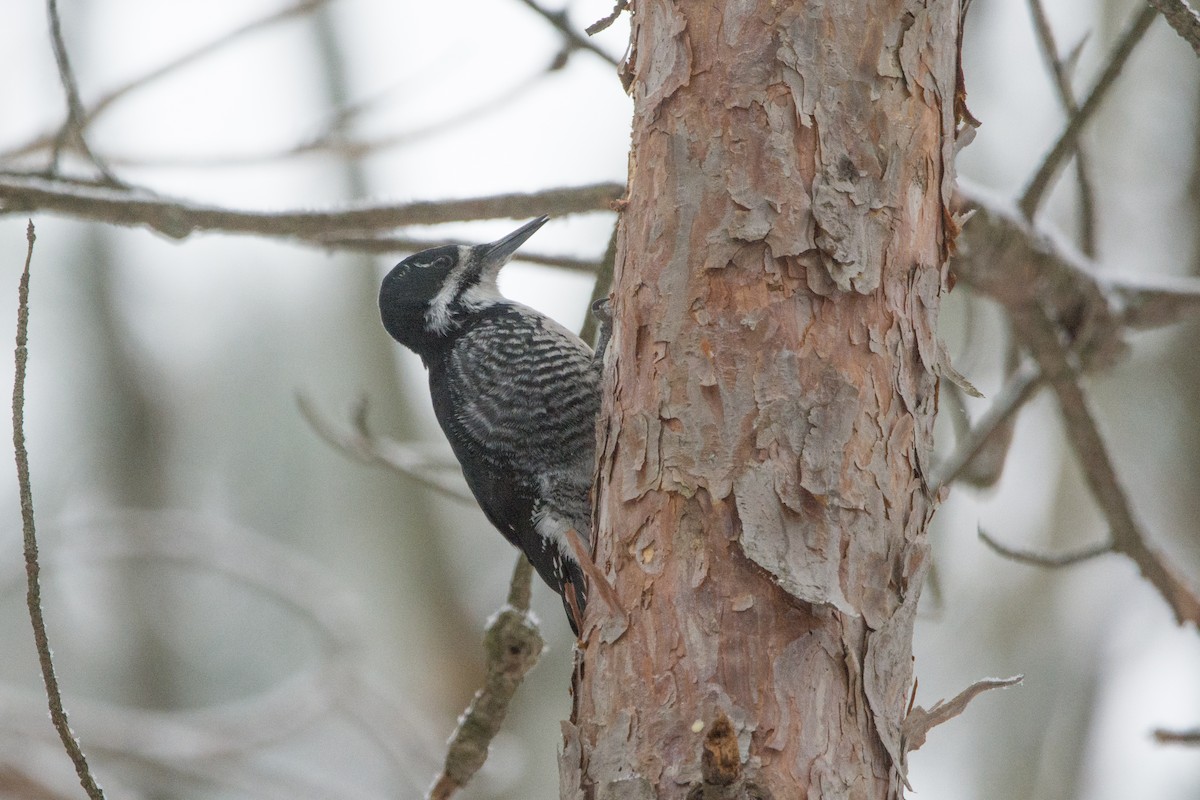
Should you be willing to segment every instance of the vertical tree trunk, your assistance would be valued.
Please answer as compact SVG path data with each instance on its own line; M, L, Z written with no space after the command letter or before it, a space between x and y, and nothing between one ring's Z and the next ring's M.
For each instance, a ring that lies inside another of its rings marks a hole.
M634 0L631 71L635 108L629 188L619 252L598 481L597 564L609 575L629 617L622 622L597 598L589 607L561 764L563 798L884 798L902 794L903 748L900 729L911 689L911 628L927 561L926 528L935 504L927 484L940 352L935 326L953 224L950 219L959 0L744 0L708 3Z

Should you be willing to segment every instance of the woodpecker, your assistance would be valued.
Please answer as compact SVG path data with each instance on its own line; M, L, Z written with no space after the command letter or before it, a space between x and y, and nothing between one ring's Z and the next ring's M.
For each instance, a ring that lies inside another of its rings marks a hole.
M595 453L595 422L600 405L598 359L580 338L543 314L499 294L496 277L518 248L549 219L543 215L493 243L474 246L441 246L413 254L396 265L383 279L379 299L383 327L394 339L420 356L427 369L435 416L450 443L468 485L489 521L526 555L542 579L562 597L572 629L578 634L587 595L579 557L585 557L590 535L591 499ZM576 533L583 547L573 547L569 537Z

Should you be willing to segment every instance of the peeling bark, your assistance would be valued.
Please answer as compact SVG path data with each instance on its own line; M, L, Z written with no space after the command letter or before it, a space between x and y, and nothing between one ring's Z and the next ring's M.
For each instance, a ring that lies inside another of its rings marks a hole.
M936 503L927 486L941 349L935 331L950 246L959 0L859 0L791 2L740 0L712 4L641 0L633 4L632 89L635 105L628 201L622 219L601 429L596 556L630 618L610 625L600 604L589 605L575 682L576 705L561 760L563 798L688 797L702 779L706 731L724 715L732 725L743 766L737 796L885 798L903 794L901 726L911 686L911 629L927 561L926 528Z

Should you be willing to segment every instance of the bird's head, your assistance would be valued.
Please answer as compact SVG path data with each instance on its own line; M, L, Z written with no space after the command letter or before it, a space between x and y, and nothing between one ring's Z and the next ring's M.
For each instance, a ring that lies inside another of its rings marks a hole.
M497 287L498 274L520 246L548 221L549 217L541 216L494 242L477 246L451 245L433 248L413 254L396 265L383 280L379 298L383 326L396 340L419 353L460 327L470 316L504 300Z

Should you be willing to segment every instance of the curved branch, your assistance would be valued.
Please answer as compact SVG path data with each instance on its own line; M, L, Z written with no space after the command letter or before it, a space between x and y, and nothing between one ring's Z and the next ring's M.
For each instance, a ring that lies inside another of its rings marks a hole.
M977 532L978 537L989 547L999 554L1014 561L1028 565L1050 568L1060 568L1073 565L1114 551L1114 544L1109 542L1058 555L1042 554L1027 550L1017 549L1001 543L979 528Z

